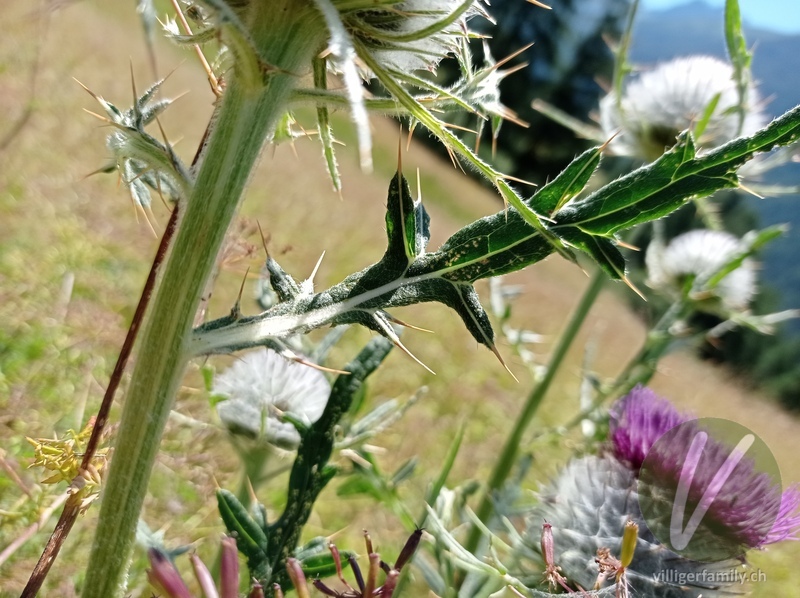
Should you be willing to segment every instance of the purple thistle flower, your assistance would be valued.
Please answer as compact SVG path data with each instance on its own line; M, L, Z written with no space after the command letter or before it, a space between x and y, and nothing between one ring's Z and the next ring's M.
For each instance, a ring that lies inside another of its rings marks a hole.
M674 497L687 462L687 451L702 433L709 433L693 417L681 413L670 403L645 387L638 386L610 409L610 438L615 456L630 467L640 478L640 493ZM716 493L703 519L707 530L725 544L740 546L743 551L790 539L797 539L800 532L800 487L792 486L783 493L773 476L758 469L753 459L745 455L735 465ZM688 512L694 512L731 456L732 448L709 435L697 457L686 501ZM672 500L668 500L666 509L671 510ZM656 442L666 434L664 442ZM655 487L650 491L642 485Z
M759 548L766 545L786 540L798 540L800 532L800 485L796 484L786 489L781 496L781 502L777 518L774 525L769 533L758 546Z
M669 401L660 397L649 388L637 385L630 393L615 403L610 410L610 436L616 458L629 464L637 472L654 443L672 428L693 418L678 412Z

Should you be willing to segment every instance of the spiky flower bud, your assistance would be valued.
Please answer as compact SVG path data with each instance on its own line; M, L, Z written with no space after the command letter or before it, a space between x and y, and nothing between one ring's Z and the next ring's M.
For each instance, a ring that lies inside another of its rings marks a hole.
M541 492L541 502L529 517L529 527L524 540L529 549L536 547L539 524L543 518L552 524L554 544L554 562L561 568L564 577L573 588L592 588L601 573L596 554L604 548L611 555L627 554L631 547L624 548L626 523L632 520L638 527L638 535L630 564L625 573L632 594L657 598L695 598L700 593L706 598L724 596L726 584L713 581L707 582L701 572L725 572L741 565L736 560L713 563L700 563L687 559L664 547L649 531L639 509L636 478L630 469L612 457L587 456L570 462L554 481ZM671 580L693 580L685 584Z
M692 439L683 437L700 428L690 416L679 413L671 404L648 389L639 387L612 406L610 422L610 452L603 456L589 456L574 460L540 493L541 501L531 513L520 555L538 551L539 528L543 519L553 528L547 542L542 535L542 559L550 571L558 571L572 588L589 588L597 581L615 579L622 594L630 588L632 595L672 598L694 597L701 593L706 598L725 595L743 578L744 566L738 558L743 552L731 553L712 562L699 562L671 549L653 531L652 515L643 516L643 508L652 498L652 475L644 483L639 471L646 469L675 486L687 459L682 455ZM728 546L745 550L796 537L800 531L800 489L792 487L782 493L770 476L757 470L754 461L743 455L703 514L704 524L713 534L726 540ZM703 498L688 498L695 513L697 501L706 499L708 488L715 484L731 453L722 442L709 437L704 458L694 472L692 491ZM664 443L658 441L677 431L683 434Z

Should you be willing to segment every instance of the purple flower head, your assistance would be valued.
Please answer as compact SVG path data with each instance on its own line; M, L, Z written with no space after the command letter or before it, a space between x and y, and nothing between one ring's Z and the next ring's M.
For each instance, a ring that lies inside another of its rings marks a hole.
M708 497L708 490L724 480L714 493L713 499L702 519L704 527L713 538L712 543L719 543L723 546L739 546L743 551L788 539L797 539L800 528L800 487L794 485L782 493L776 464L773 475L761 470L752 457L754 453L745 448L740 451L741 458L734 465L730 462L733 446L714 436L715 428L707 430L703 422L721 421L725 430L738 424L721 420L697 420L676 410L673 405L646 387L637 387L613 406L610 412L610 437L615 457L630 466L639 479L639 491L665 502L661 514L667 518L672 514L681 477L687 473L687 463L691 463L691 477L685 504L687 513L692 514ZM718 473L730 467L727 477L720 478ZM694 457L689 456L694 444L698 450ZM762 442L762 451L769 452ZM749 435L745 428L741 436ZM711 548L709 555L718 548Z
M649 388L638 385L627 395L615 403L610 410L610 438L612 442L615 456L620 460L629 464L637 472L653 444L670 429L693 418L678 412L669 401L660 397Z

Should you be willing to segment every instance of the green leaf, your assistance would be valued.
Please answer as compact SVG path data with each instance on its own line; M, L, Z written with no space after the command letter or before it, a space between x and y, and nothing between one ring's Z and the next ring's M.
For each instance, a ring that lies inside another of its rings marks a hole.
M379 502L381 502L385 497L382 489L373 478L361 474L357 474L348 478L337 488L336 492L337 496L344 497L349 497L361 495L366 495Z
M219 511L228 532L236 539L238 549L252 562L265 559L268 546L267 537L263 529L257 524L234 494L224 489L220 489L216 492Z
M268 558L272 571L282 571L282 561L294 551L302 529L310 515L313 505L319 494L336 473L336 468L328 465L333 448L335 427L350 407L354 398L369 375L375 371L394 346L384 338L377 337L372 339L344 369L348 373L339 375L333 385L328 402L322 415L304 434L289 479L288 496L292 497L281 516L269 527L270 547Z
M430 219L421 202L416 204L413 199L406 178L398 171L391 181L387 200L386 225L388 244L387 250L382 260L387 266L402 265L403 270L415 259L424 253L430 236L429 225Z
M445 279L462 282L473 282L479 279L513 272L542 259L553 252L553 246L523 219L517 210L511 209L483 218L463 228L447 240L437 252L425 255L414 263L407 272L408 277L435 274Z
M412 476L418 464L418 459L414 457L404 462L395 472L392 476L390 482L393 486L397 486Z
M757 153L768 151L777 145L786 145L800 139L800 105L777 119L751 137L736 139L700 157L696 156L694 141L688 131L681 134L676 145L654 162L610 183L584 199L567 205L554 216L557 223L550 228L561 235L561 228L577 227L587 233L609 237L619 231L663 216L678 208L691 198L707 196L720 189L738 187L737 169Z
M576 158L551 182L539 189L527 203L534 209L542 213L553 214L578 195L586 186L591 176L600 165L602 147L597 147L588 150Z
M494 333L489 318L482 306L477 292L471 284L457 283L440 279L429 280L427 291L435 295L436 300L446 305L455 311L461 318L467 329L476 341L494 350Z
M693 131L694 136L698 139L702 139L702 136L709 123L711 118L716 110L721 97L721 92L719 92L714 95L705 108Z
M426 495L425 504L431 505L435 505L440 493L445 484L454 464L459 451L464 435L465 427L463 421L459 426L455 436L449 447L443 464L438 476L429 489ZM424 526L427 515L427 511L425 511L418 520L417 526L421 528Z
M301 562L306 559L324 553L329 553L330 540L323 536L317 536L308 541L294 552L295 558Z
M613 242L609 239L585 233L578 229L573 228L565 232L563 238L576 247L593 258L607 275L613 279L623 279L625 275L626 264L624 258Z
M281 302L290 301L301 294L300 288L296 281L289 274L285 272L275 260L268 256L266 262L266 266L271 287Z
M314 579L329 577L337 573L337 565L330 551L326 550L326 552L310 556L304 559L299 559L303 572L307 578ZM343 568L349 567L349 559L356 556L355 552L345 551L340 551L341 564Z

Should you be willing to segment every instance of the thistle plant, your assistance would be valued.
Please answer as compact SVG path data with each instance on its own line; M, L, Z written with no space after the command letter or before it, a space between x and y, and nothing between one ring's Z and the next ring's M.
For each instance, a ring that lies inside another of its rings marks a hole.
M214 380L213 394L226 398L216 406L224 425L296 451L287 486L287 503L275 518L257 501L250 507L226 489L216 493L221 518L247 562L250 577L264 588L300 586L301 537L317 498L339 471L332 461L338 428L370 376L395 346L409 356L408 367L424 367L400 339L399 328L410 327L390 313L395 308L436 301L456 312L473 339L502 359L491 322L474 287L477 281L517 271L556 253L570 262L594 261L598 274L539 385L533 391L501 455L472 525L480 539L491 516L491 493L502 485L516 461L517 447L605 277L629 283L619 238L624 230L663 217L694 199L739 186L738 169L760 154L794 143L800 138L800 107L770 123L726 137L721 145L699 146L692 131L680 131L655 160L593 191L589 179L599 167L606 144L582 152L560 175L526 196L512 186L510 178L482 160L440 119L440 111L465 110L498 130L503 119L514 117L498 100L499 62L471 65L469 19L487 17L486 7L476 0L299 0L245 1L205 0L190 9L195 31L183 32L167 21L167 35L180 45L220 44L224 49L212 84L219 97L197 154L189 165L183 162L165 136L148 132L168 114L169 100L157 99L160 81L138 96L130 109L123 111L93 92L112 128L108 143L116 170L136 202L148 207L154 193L172 200L172 223L154 268L95 433L102 434L111 400L154 286L115 444L83 590L84 598L124 596L135 531L159 443L187 364L195 358L255 349ZM269 254L265 265L273 298L261 313L244 317L237 302L228 316L196 324L195 319L227 232L263 146L285 139L293 108L305 104L314 107L324 160L335 190L342 188L329 112L332 108L349 107L358 132L359 158L364 171L371 166L370 111L387 113L438 138L457 163L475 170L497 190L504 208L460 228L435 250L428 249L432 222L419 194L413 195L399 160L397 171L387 182L385 219L371 225L386 228L386 249L370 265L326 289L316 289L313 278L299 283ZM289 374L289 367L306 367L315 361L296 347L298 337L325 326L361 325L377 334L330 383L319 373ZM616 460L581 461L563 474L564 484L576 486L579 475L605 474L592 482L587 501L615 493L613 517L637 518L628 498L634 474ZM609 549L592 571L593 579L556 550L554 567L561 566L570 580L588 589L599 574L613 574L615 584L636 587L635 562L630 566L622 528L618 524L593 550ZM461 560L493 581L518 592L539 592L496 562L487 566L473 542L459 548L432 509L424 516ZM357 590L327 594L391 596L409 555L402 556L379 588L371 548L369 578ZM462 79L445 89L430 74L448 54L458 59ZM711 293L729 271L695 277ZM741 266L755 241L720 266L731 271ZM435 504L452 461L428 498ZM299 362L288 367L264 347ZM363 78L376 83L377 95L366 94ZM563 525L552 512L555 543ZM30 583L25 595L35 595L41 574ZM341 77L343 89L331 85L330 75ZM45 570L53 560L47 552L41 567ZM737 86L740 107L747 89ZM637 542L649 541L641 526ZM593 595L609 595L606 587Z

